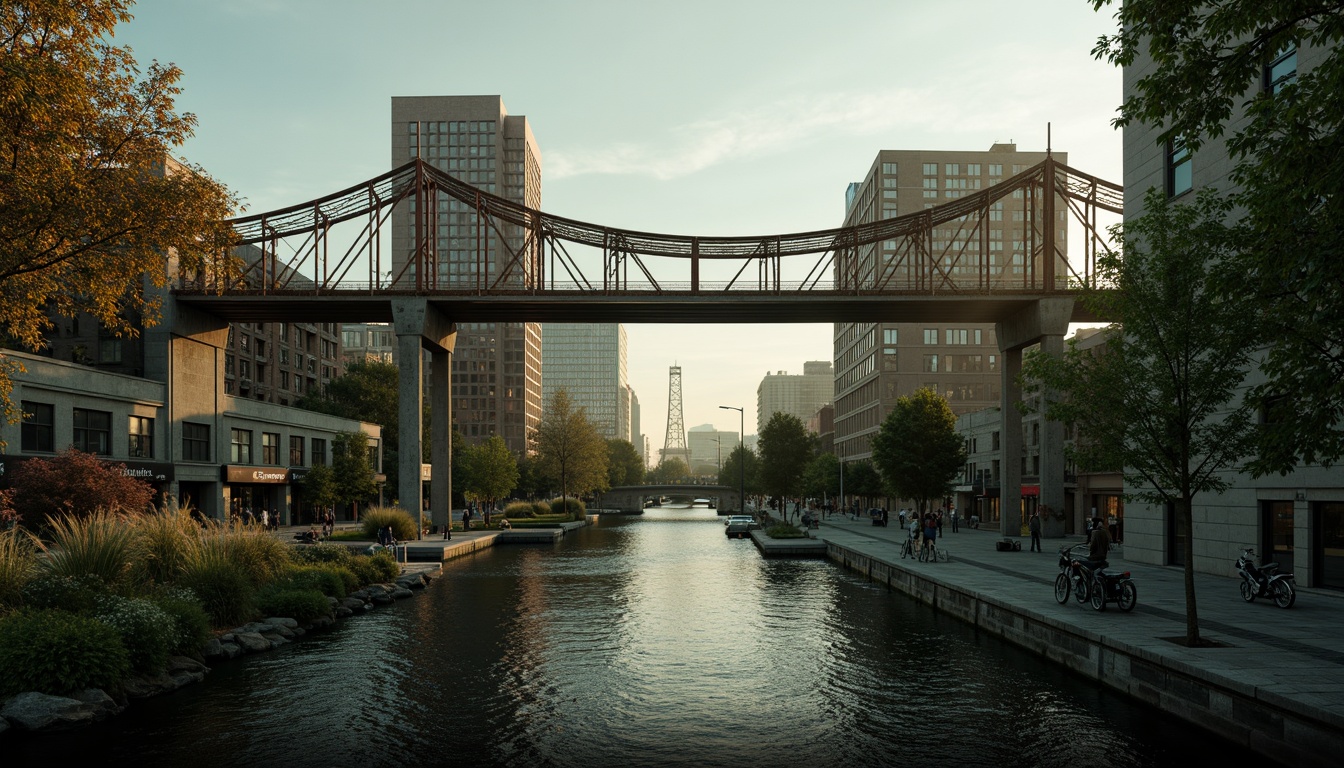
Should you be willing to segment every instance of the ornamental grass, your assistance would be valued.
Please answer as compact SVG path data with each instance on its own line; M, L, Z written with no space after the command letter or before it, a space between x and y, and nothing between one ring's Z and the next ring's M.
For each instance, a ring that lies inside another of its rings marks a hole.
M96 510L86 515L64 514L48 519L47 539L31 537L39 550L37 562L39 571L49 575L75 578L85 576L96 577L109 587L117 587L129 580L136 554L136 533L127 516L102 510Z
M22 589L35 572L36 560L34 548L28 536L22 534L18 528L11 528L0 533L0 613L17 606L21 600Z

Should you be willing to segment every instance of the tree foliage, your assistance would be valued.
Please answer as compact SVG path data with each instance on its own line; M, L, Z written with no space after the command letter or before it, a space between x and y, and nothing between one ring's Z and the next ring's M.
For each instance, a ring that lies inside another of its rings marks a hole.
M806 495L818 498L827 497L833 498L838 496L840 491L840 463L837 457L832 453L822 453L814 457L805 470L803 478L803 490Z
M335 476L337 496L340 501L355 504L367 500L376 493L377 488L374 477L374 471L369 452L368 436L361 432L342 432L337 435L334 442L332 469Z
M687 463L682 458L674 456L662 459L653 469L646 473L645 479L647 483L658 484L671 484L683 482L690 476L690 469Z
M596 490L603 490L607 477L607 452L605 442L587 417L585 408L574 406L566 390L562 388L554 393L533 436L536 453L537 467L542 474L560 485L562 499Z
M1223 473L1253 451L1256 434L1254 402L1239 396L1250 366L1250 343L1256 333L1256 316L1212 287L1211 276L1235 257L1235 232L1224 224L1229 203L1207 190L1189 202L1169 202L1161 190L1151 190L1145 200L1145 213L1114 232L1122 251L1098 258L1099 275L1118 290L1091 292L1083 298L1099 316L1123 318L1123 323L1094 355L1073 343L1061 359L1036 353L1023 362L1024 395L1043 397L1044 416L1078 426L1079 437L1070 451L1082 470L1124 470L1127 495L1150 503L1171 505L1192 534L1192 501L1198 494L1226 489ZM1187 641L1199 642L1193 575L1193 535L1185 536Z
M154 62L142 73L129 49L108 43L116 25L130 19L129 0L15 0L0 7L0 157L0 330L13 342L35 350L42 348L53 317L88 313L114 336L135 335L138 323L153 324L159 317L161 294L146 287L163 288L174 270L190 274L224 251L234 236L225 222L237 204L232 195L201 168L174 162L169 155L194 133L195 116L174 111L181 70Z
M301 486L303 498L308 504L320 508L332 506L340 500L335 474L331 466L326 464L318 464L311 467L301 480Z
M844 470L845 476L844 489L846 496L858 496L870 499L875 499L888 495L887 486L882 476L869 459L855 462L846 462Z
M11 472L12 502L21 522L29 527L39 527L58 514L88 515L99 509L140 513L147 510L154 495L153 489L144 482L124 474L124 464L100 461L96 455L71 448L49 459L33 458L18 464Z
M635 485L642 483L646 471L643 459L630 441L618 439L611 439L607 441L608 457L608 487Z
M758 445L760 452L759 478L765 492L783 500L801 494L803 474L814 453L813 440L802 421L791 414L775 412L760 431Z
M745 487L745 492L749 495L762 493L759 476L760 462L759 458L755 452L740 445L734 447L719 473L719 484L736 488L740 481Z
M483 443L465 448L462 458L463 471L462 492L467 499L473 501L495 502L506 497L519 483L518 463L501 436L493 435Z
M1240 304L1244 312L1258 312L1267 357L1261 368L1269 379L1252 394L1261 401L1287 396L1296 402L1262 438L1259 454L1247 467L1255 474L1290 472L1298 461L1332 463L1344 456L1344 256L1344 6L1325 0L1233 0L1213 4L1200 0L1126 0L1116 15L1120 31L1099 41L1093 55L1127 67L1146 55L1154 62L1121 107L1116 124L1144 123L1161 128L1157 141L1180 140L1197 155L1201 147L1223 142L1234 165L1237 250L1229 254L1217 290ZM1283 52L1301 49L1297 74L1275 87L1264 88L1265 68ZM1112 4L1113 0L1092 0L1095 9Z
M966 456L963 440L955 428L955 418L946 400L932 389L925 386L909 396L899 398L892 411L883 422L872 442L873 464L895 496L915 500L920 510L927 510L929 499L941 499L950 492L953 481L964 467Z

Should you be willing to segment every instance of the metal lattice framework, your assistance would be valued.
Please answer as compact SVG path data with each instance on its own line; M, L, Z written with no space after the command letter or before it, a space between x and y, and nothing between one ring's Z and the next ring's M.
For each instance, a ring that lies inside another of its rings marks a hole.
M469 185L419 159L363 183L311 202L232 220L243 248L224 255L212 267L179 278L179 294L230 295L337 293L502 296L572 293L612 296L621 294L828 293L849 296L959 294L1065 294L1096 284L1096 256L1109 245L1099 214L1121 215L1124 189L1048 158L990 187L917 213L826 230L763 236L708 237L652 233L587 223L533 209ZM449 274L448 261L465 259L463 248L446 249L450 234L442 213L446 209L470 214L469 275ZM395 220L404 226L397 258L388 257L393 211L407 210ZM1083 234L1069 249L1059 236L1065 230ZM996 258L992 229L1008 244ZM702 281L702 269L716 274Z
M683 452L687 449L683 416L683 409L681 367L673 364L669 371L669 394L668 415L665 435L664 456L672 455L673 450Z

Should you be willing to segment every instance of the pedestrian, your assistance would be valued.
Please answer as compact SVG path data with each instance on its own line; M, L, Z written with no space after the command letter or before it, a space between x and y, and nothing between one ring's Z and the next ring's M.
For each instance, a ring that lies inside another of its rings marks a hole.
M1041 542L1040 538L1041 532L1041 522L1039 512L1033 512L1029 522L1029 528L1031 536L1031 544L1030 551L1041 552Z
M934 543L938 535L937 517L932 511L926 514L924 521L924 545L929 555L933 554L935 545Z
M955 533L959 531L959 511L954 507L950 510L952 532Z
M470 522L472 513L470 505L463 511L462 518L464 532L470 530Z
M881 521L883 527L887 527L889 520L889 513L887 508L883 507L881 511Z
M905 508L901 508L898 513L898 519L900 527L903 529L906 527L907 519L907 512Z
M451 540L452 517L451 508L451 502L445 519L446 520L443 533L443 540Z
M270 513L264 506L261 511L261 524L263 529L269 530L270 526Z
M938 536L941 537L943 533L944 513L942 508L939 508L936 518L936 527Z

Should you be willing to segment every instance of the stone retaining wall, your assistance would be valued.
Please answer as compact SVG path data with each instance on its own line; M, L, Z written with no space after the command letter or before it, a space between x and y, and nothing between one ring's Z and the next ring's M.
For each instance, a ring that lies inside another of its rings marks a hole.
M1327 716L1279 696L1152 653L972 591L945 584L879 559L828 541L827 556L834 561L994 635L1118 691L1275 760L1294 766L1337 766L1344 751L1344 724L1328 721Z

